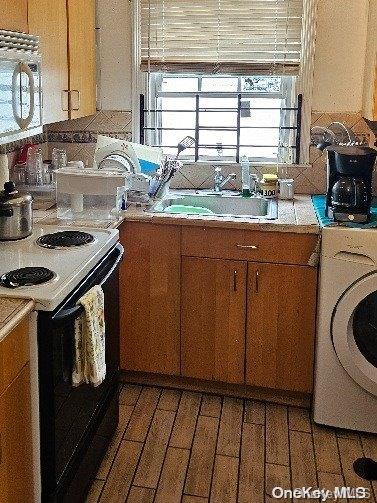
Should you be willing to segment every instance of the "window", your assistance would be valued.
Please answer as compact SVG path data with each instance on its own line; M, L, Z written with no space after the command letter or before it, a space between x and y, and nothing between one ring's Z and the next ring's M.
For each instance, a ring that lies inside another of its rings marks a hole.
M197 147L184 152L184 159L195 161L238 161L244 155L255 161L287 162L291 163L296 161L297 119L298 108L295 106L294 77L262 76L247 77L243 76L181 75L153 73L150 78L150 92L148 104L143 115L142 132L142 141L150 145L162 146L165 153L175 154L178 142L188 134L196 139Z
M174 152L177 142L188 133L198 140L197 148L184 153L187 158L193 160L238 160L244 154L257 161L299 162L308 160L308 142L311 108L311 91L313 68L315 0L196 0L139 0L134 23L139 27L135 58L137 70L134 89L134 104L142 94L142 103L137 103L137 112L134 117L134 131L146 143L163 146L167 152Z

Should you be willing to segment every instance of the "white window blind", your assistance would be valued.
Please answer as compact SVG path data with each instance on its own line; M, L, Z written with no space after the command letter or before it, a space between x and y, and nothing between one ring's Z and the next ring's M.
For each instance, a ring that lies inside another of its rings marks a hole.
M298 75L300 65L303 0L139 0L141 19L141 70L168 72L196 72L245 75L254 74Z

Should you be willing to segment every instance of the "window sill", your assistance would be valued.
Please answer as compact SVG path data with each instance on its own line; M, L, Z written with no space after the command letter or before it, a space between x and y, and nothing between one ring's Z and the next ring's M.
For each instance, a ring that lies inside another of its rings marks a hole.
M207 160L203 161L197 161L197 162L183 159L182 162L184 166L196 167L198 168L203 167L214 166L212 165L221 166L240 166L240 163L233 161L221 160L217 161L215 160L211 161ZM250 161L250 165L256 167L268 168L270 167L276 169L276 167L280 168L281 167L287 168L298 169L302 170L312 166L311 164L302 164L280 163L256 161Z

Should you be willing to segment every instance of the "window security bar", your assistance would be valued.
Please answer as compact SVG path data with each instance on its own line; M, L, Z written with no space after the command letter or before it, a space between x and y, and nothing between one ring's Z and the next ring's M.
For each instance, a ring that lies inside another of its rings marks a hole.
M299 94L297 100L297 106L293 107L242 107L242 99L246 97L241 92L237 96L237 108L200 108L200 94L195 94L195 109L145 109L145 98L143 94L140 95L140 143L145 144L145 131L181 131L194 132L195 142L195 162L199 161L199 149L204 148L218 150L220 145L206 144L199 144L200 130L221 131L235 131L237 140L235 145L227 145L221 144L221 148L227 150L236 150L236 162L240 162L240 149L244 147L253 148L280 148L291 149L295 151L295 161L298 165L300 161L300 152L302 109L302 95ZM295 145L249 145L240 143L241 129L267 129L290 130L296 131L295 140ZM268 110L291 111L296 112L296 126L241 126L242 110L252 111L255 110ZM152 113L195 113L195 128L147 127L145 124L145 114ZM237 114L237 127L221 126L201 126L199 122L200 114L208 112L228 112ZM158 145L164 148L175 148L177 145Z

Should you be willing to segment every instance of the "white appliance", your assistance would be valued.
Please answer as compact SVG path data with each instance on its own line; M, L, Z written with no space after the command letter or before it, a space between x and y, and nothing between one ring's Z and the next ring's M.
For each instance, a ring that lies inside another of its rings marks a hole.
M41 77L41 57L38 51L39 43L38 37L22 33L0 30L0 144L6 143L42 133L42 100Z
M32 286L22 286L14 288L10 288L0 285L0 296L35 299L37 311L53 311L85 278L88 274L106 254L110 250L115 246L119 238L119 231L115 229L80 229L93 236L93 241L82 246L62 248L43 248L36 242L41 236L61 231L70 231L77 230L73 227L65 228L48 225L35 225L33 234L25 239L14 241L0 242L0 277L7 272L21 268L30 267L44 267L54 272L54 277L45 283Z
M314 399L314 419L316 423L349 429L377 433L377 230L373 229L339 228L323 228L322 235L322 243L317 330Z
M119 266L124 250L118 243L119 235L118 230L67 227L63 228L49 225L35 225L33 235L21 240L0 242L0 272L1 282L12 271L27 268L49 271L53 273L50 279L41 284L19 286L12 288L0 285L0 296L35 299L35 310L32 314L29 332L30 348L30 367L32 398L34 501L60 501L62 493L67 495L66 501L73 501L72 490L79 500L96 472L118 423L118 403L119 335L118 321L119 317L118 292ZM106 324L106 379L95 390L87 385L73 387L70 379L73 364L74 330L74 321L82 312L82 307L77 303L78 299L95 285L100 285L104 293ZM102 435L100 444L96 441L100 430ZM60 449L63 439L65 447Z

